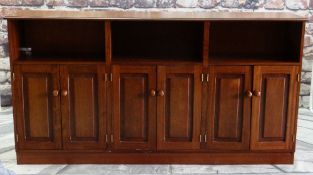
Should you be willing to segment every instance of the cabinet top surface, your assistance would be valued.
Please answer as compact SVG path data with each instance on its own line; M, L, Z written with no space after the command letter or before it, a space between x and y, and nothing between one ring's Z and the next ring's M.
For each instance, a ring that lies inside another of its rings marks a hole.
M306 21L307 18L297 15L293 13L281 12L218 12L196 11L184 11L162 10L151 10L147 11L141 10L136 11L134 10L125 11L119 10L112 10L90 11L75 11L47 10L8 10L4 13L6 19L98 19L127 20L259 20L282 21Z

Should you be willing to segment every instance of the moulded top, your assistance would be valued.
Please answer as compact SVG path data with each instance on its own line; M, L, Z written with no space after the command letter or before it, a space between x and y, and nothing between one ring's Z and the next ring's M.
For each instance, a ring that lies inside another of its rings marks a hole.
M98 19L127 20L258 20L262 21L266 20L275 21L306 21L308 18L301 16L288 12L219 12L197 11L189 11L157 10L127 10L129 11L121 10L109 10L83 11L45 10L4 10L4 15L6 19Z

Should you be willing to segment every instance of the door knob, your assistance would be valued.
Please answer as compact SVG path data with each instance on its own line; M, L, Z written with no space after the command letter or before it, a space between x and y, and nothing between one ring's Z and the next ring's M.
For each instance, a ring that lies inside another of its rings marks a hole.
M254 95L253 94L249 89L247 92L246 90L246 96L250 98Z
M254 90L253 93L254 96L260 97L261 96L261 92L256 90Z
M62 96L67 96L68 95L68 91L67 90L63 90L62 92Z
M150 92L150 94L153 98L156 94L156 91L152 89Z
M52 96L56 96L55 97L59 95L59 91L57 90L53 90L52 94L54 95Z
M164 96L164 92L165 91L162 90L158 91L158 96Z

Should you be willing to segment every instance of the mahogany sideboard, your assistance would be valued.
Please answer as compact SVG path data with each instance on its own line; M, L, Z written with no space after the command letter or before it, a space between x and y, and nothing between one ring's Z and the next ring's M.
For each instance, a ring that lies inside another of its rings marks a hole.
M235 12L182 12L160 11L143 12L137 11L64 11L20 10L7 13L10 56L12 74L15 136L17 159L18 164L63 163L128 163L153 164L177 163L198 164L238 164L293 163L294 158L296 129L304 31L306 19L289 13Z

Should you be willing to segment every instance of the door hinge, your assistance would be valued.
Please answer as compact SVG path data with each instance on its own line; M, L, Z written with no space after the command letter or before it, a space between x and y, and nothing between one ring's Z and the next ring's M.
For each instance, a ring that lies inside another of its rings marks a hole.
M13 77L13 82L15 79L15 73L13 71L12 75Z
M114 142L113 138L113 134L111 134L111 138L110 139L112 144Z
M202 142L202 135L200 133L199 140L201 144Z
M109 74L105 73L105 76L104 79L106 83L108 80L108 75Z
M209 74L201 74L201 82L208 82L209 80Z
M295 142L296 140L296 135L294 133L292 136L292 141Z
M297 77L297 81L300 82L301 80L301 76L298 72Z
M19 135L16 135L16 141L18 144L19 140Z
M112 82L113 80L113 74L111 72L109 76L109 81Z
M113 78L112 73L106 73L105 76L105 81L110 81L111 83Z

